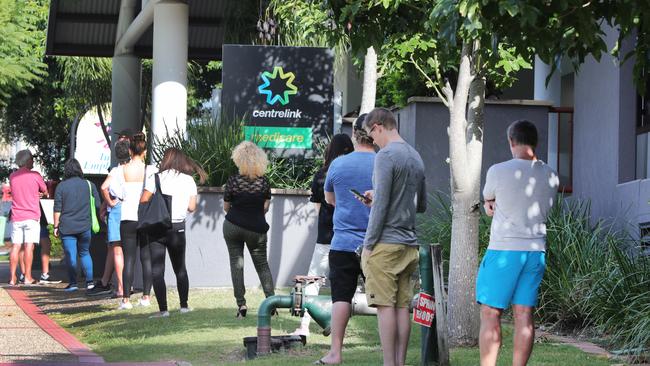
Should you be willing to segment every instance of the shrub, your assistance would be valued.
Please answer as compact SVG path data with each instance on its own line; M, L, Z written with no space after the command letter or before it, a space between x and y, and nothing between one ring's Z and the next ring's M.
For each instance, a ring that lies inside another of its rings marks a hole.
M546 271L541 285L537 314L543 322L565 331L581 330L586 327L593 327L601 332L611 346L623 348L634 357L638 357L650 347L650 258L628 250L629 234L601 220L591 224L590 202L575 199L566 200L561 197L548 216L547 231ZM418 226L420 241L427 243L439 242L443 247L443 258L448 262L450 245L452 212L449 197L439 192L431 196L429 210L426 216L421 217ZM490 218L481 214L479 230L479 243L481 257L489 241Z
M237 168L231 158L232 150L245 138L242 120L228 122L223 116L220 124L208 116L187 125L186 136L178 132L172 135L168 133L164 139L155 141L152 155L154 163L158 164L161 160L165 150L170 147L175 147L179 149L202 166L208 175L207 186L224 186L229 176L237 173ZM272 188L299 189L309 189L312 177L321 166L325 142L316 144L315 156L310 158L282 156L268 150L269 166L266 173Z
M641 256L635 256L625 252L620 246L610 244L609 253L613 263L611 270L602 277L596 284L594 294L589 302L592 312L593 321L601 331L609 335L611 344L626 349L629 354L636 357L641 355L645 347L646 351L650 346L650 258Z
M58 237L54 236L54 227L51 223L48 226L49 237L51 245L50 254L51 258L61 258L63 255L63 248L61 239Z
M564 200L560 198L550 214L547 224L547 243L546 262L547 266L540 290L540 300L537 312L545 322L552 323L561 328L570 330L579 329L592 324L594 319L590 316L595 285L603 276L607 276L613 265L609 249L623 242L622 233L613 230L612 226L600 221L590 225L590 205L588 201Z
M209 186L223 186L229 177L236 173L237 169L231 158L232 149L244 139L243 125L241 121L224 121L220 123L210 118L193 123L188 123L186 130L186 136L179 132L172 135L168 133L165 139L156 141L153 150L153 160L158 164L161 160L166 149L170 147L176 147L203 167L209 177L205 184Z
M427 213L418 217L418 238L423 243L439 243L443 249L443 260L448 262L450 254L451 242L452 214L453 215L450 198L446 193L439 191L430 195L428 202L428 208ZM479 221L479 254L482 258L489 242L489 237L491 218L482 212Z

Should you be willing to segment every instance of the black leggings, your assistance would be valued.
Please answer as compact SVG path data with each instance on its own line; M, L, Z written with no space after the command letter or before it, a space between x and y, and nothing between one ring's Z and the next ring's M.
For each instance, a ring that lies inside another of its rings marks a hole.
M166 285L164 280L166 251L169 252L170 259L176 278L181 308L187 308L189 283L185 262L185 251L186 247L185 228L185 222L173 223L172 228L167 231L166 235L151 241L149 245L151 253L154 292L161 312L168 310Z
M138 247L140 251L140 259L142 267L143 283L143 296L149 296L152 288L152 278L151 255L149 246L147 240L143 240L138 234L137 229L137 221L121 221L120 228L120 233L124 256L123 283L124 298L130 298L130 290L134 280L135 262Z

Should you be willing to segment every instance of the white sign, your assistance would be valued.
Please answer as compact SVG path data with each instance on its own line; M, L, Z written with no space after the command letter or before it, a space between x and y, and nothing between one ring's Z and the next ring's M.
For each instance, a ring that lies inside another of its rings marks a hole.
M103 133L98 115L95 107L87 112L79 122L76 137L76 147L74 156L79 162L84 174L107 174L110 166L111 154L110 146L107 142ZM103 114L109 135L111 137L111 116L110 111Z

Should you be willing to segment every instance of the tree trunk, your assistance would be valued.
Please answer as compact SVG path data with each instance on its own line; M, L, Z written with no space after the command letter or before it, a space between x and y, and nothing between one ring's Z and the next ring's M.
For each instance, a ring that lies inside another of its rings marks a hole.
M485 87L485 79L477 76L473 57L479 46L478 42L463 44L457 84L453 100L449 102L450 116L449 140L450 144L450 166L452 209L451 251L450 256L448 310L450 341L456 345L473 345L477 343L480 318L475 299L475 283L478 264L478 229L480 213L480 178L482 154L483 107Z
M363 82L362 99L359 114L367 113L375 108L377 77L377 56L373 47L368 47L364 60L364 69Z
M107 129L103 116L102 108L101 108L100 104L96 104L97 112L100 123L101 128L109 148L112 146L110 136Z

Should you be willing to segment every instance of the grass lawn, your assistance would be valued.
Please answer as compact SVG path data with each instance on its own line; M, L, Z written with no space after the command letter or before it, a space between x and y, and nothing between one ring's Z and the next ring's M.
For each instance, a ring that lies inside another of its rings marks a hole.
M231 290L191 290L189 305L195 309L192 313L181 315L178 311L178 299L175 292L170 292L171 317L153 320L147 317L158 309L155 305L149 308L136 308L128 312L116 312L117 301L90 307L79 303L79 308L49 314L56 321L110 362L127 361L187 361L195 365L217 364L222 365L241 364L244 359L243 337L256 335L256 311L262 299L261 291L248 291L249 316L243 320L235 319L235 303ZM351 318L344 347L344 363L351 365L377 365L381 363L381 353L375 317L359 317ZM529 365L556 365L587 366L610 365L607 360L591 357L572 347L541 343L536 345ZM329 339L318 334L318 326L312 321L312 332L306 347L246 362L252 365L278 365L289 362L298 365L310 364L326 353L329 346ZM293 331L299 322L298 318L290 316L287 309L282 309L279 316L272 319L273 335L280 335ZM452 350L452 365L478 365L478 348ZM407 362L410 366L419 364L419 327L413 327ZM511 328L506 328L504 336L505 344L499 365L511 365Z

